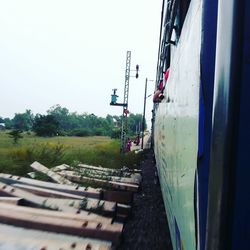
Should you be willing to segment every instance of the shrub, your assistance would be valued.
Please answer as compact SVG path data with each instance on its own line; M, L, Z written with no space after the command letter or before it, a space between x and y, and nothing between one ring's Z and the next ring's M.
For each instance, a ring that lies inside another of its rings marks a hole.
M101 136L105 134L105 130L101 128L96 128L94 132L95 135L97 136Z
M113 139L117 139L120 138L121 134L121 130L119 129L113 129L111 133L111 136L109 136Z
M91 135L91 131L89 129L83 128L81 129L76 129L71 131L71 135L74 136L84 137L89 136Z
M8 133L11 138L13 138L13 143L16 144L18 143L19 139L23 138L22 134L21 136L22 131L17 129L18 130L12 130L12 131Z

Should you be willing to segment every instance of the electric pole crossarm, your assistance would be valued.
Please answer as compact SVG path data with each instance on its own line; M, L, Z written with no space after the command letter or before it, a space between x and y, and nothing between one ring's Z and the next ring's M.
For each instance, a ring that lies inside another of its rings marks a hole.
M127 107L127 104L123 103L110 103L111 106L120 106Z

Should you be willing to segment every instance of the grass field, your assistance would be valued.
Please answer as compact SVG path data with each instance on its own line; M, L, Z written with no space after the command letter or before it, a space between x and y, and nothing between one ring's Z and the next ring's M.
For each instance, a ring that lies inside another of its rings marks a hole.
M38 161L48 167L52 167L64 163L71 165L75 164L75 162L81 162L87 164L98 166L100 165L109 168L120 168L124 165L131 168L135 167L139 162L142 156L137 154L137 155L132 152L124 154L120 154L120 149L119 140L114 140L107 137L98 136L92 137L54 137L50 138L38 137L32 134L24 133L22 134L23 138L16 144L13 143L13 139L5 132L0 132L0 172L24 176L32 170L29 166L33 161Z

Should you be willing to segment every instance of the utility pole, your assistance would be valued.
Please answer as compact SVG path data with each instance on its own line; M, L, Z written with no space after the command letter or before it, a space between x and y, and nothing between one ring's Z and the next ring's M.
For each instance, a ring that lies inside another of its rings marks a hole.
M152 95L153 94L151 94L147 96L147 85L149 81L154 82L154 80L149 80L151 79L146 78L145 83L145 87L144 102L143 114L142 123L142 138L141 149L143 149L144 145L144 135L146 120L145 116L146 106L146 99Z
M143 149L144 139L145 122L145 115L146 105L147 89L147 83L148 79L146 78L145 84L145 88L144 101L143 117L142 120L142 136L141 149Z

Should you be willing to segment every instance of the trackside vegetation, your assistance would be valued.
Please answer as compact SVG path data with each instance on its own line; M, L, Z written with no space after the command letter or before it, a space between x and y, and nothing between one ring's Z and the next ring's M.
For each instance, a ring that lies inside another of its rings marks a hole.
M106 136L90 136L86 137L66 136L42 137L37 136L33 133L29 132L23 132L22 137L17 143L13 143L13 139L7 131L2 131L0 134L0 172L7 173L15 175L26 176L28 172L31 172L30 164L35 161L38 161L48 167L53 167L64 163L66 164L73 165L77 162L81 162L86 164L105 167L108 168L120 168L124 166L131 168L135 168L142 158L142 155L131 152L124 154L120 154L120 141Z

